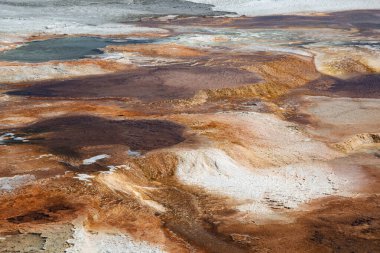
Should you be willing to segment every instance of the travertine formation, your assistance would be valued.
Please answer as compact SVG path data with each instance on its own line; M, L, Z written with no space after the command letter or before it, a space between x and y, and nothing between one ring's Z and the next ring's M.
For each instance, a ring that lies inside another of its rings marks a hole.
M303 4L289 0L287 5L276 1L90 1L20 1L0 1L0 252L219 252L380 252L380 185L379 181L380 135L380 58L379 37L380 13L377 1L344 1L340 4ZM348 11L299 14L311 11ZM253 7L262 8L262 15ZM260 16L281 13L286 15ZM261 15L251 17L238 14Z

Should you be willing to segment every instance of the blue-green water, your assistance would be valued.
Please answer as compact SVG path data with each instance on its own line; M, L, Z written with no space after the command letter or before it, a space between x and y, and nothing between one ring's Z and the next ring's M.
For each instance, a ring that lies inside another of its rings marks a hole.
M95 37L71 37L69 38L64 38L52 39L41 41L33 41L15 49L3 52L0 53L0 60L5 61L10 61L29 62L33 63L50 61L55 60L73 60L95 55L102 54L101 48L111 45L139 44L146 43L153 43L157 40L151 39L115 39Z

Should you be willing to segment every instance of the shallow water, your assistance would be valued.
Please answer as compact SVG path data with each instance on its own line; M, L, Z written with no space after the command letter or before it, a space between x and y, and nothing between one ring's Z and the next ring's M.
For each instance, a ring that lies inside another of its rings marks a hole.
M103 48L109 45L117 45L151 43L157 41L153 39L117 39L94 37L72 37L70 38L62 38L39 41L33 41L15 49L3 52L0 53L0 60L7 61L15 61L36 63L37 62L43 62L55 60L74 60L84 58L95 55L102 54L101 48Z

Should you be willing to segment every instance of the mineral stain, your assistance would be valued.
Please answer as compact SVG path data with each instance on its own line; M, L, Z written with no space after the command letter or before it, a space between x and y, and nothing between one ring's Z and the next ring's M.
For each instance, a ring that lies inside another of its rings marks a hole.
M19 130L32 137L30 143L46 147L53 153L61 155L76 156L75 154L85 147L104 145L123 145L128 147L133 150L149 151L167 147L177 144L185 140L183 135L185 128L178 124L169 121L161 120L111 120L104 118L92 116L72 116L64 117L54 118L38 122ZM35 140L32 136L38 136Z

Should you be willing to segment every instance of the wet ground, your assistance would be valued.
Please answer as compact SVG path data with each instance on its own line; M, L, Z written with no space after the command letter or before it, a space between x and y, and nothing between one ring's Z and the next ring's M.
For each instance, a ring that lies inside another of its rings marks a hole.
M115 39L95 37L71 37L67 38L60 38L37 41L33 41L9 51L0 52L0 61L12 61L36 63L40 62L53 61L75 60L102 54L101 49L109 45L142 44L156 42L152 39Z

